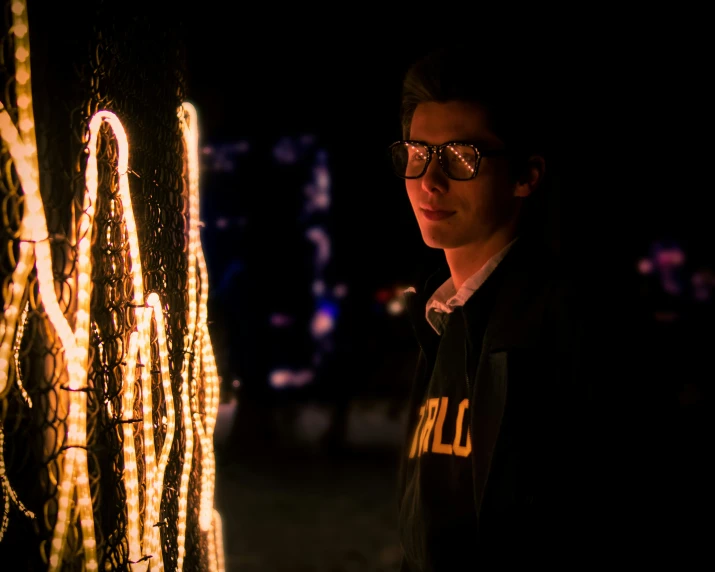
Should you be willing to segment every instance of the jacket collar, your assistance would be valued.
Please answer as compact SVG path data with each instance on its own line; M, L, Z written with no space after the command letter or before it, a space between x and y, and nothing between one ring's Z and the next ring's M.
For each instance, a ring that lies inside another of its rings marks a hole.
M422 350L431 361L435 358L437 346L439 341L439 336L429 324L425 318L426 304L430 297L438 287L448 279L450 275L449 269L445 264L440 266L425 279L419 290L411 288L404 293L405 307L415 335Z
M543 295L547 286L547 279L553 262L531 237L524 236L516 242L487 281L500 281L493 309L490 315L484 339L485 351L496 351L512 348L532 347L538 343L543 305L546 301ZM419 290L410 289L405 294L405 306L419 344L429 357L436 349L439 337L425 319L426 304L432 294L451 275L446 264L437 268L425 281ZM468 331L474 321L478 307L475 298L470 298L463 308Z

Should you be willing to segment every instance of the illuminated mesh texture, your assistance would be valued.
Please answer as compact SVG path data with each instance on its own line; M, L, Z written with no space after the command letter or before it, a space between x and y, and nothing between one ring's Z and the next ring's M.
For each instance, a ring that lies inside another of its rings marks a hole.
M208 280L199 234L198 118L192 106L184 102L185 86L180 30L172 24L170 11L158 20L131 3L76 2L71 9L12 0L4 4L0 72L5 89L1 94L0 253L3 311L0 327L0 467L2 519L0 561L20 570L223 570L220 516L213 506L215 470L212 442L218 404L218 377L207 325L206 305Z

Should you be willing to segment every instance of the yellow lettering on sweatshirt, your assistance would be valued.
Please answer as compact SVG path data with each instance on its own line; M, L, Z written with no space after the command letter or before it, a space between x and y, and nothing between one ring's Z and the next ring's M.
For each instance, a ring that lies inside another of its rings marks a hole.
M432 452L437 453L450 455L453 451L452 444L446 444L442 443L442 438L444 422L446 417L449 398L447 397L442 397L440 401L440 406L436 424L434 431L434 435L432 447Z
M421 433L421 429L425 414L426 409L424 405L420 409L419 414L420 416L416 426L412 442L409 458L414 458L417 452L417 447L419 440L419 436Z
M426 405L428 412L424 425L421 438L419 452L420 450L420 455L424 452L429 452L429 440L437 415L440 398L433 398L428 400Z
M409 454L409 458L418 457L425 453L430 453L467 457L471 454L472 448L468 419L469 400L465 398L460 402L456 413L456 417L452 419L448 412L449 398L445 396L436 398L430 398L420 407L419 416L413 435ZM443 443L445 423L448 427L454 422L454 438L452 443Z
M469 428L467 430L466 441L464 445L461 444L463 423L465 412L469 406L469 400L465 398L460 404L457 415L455 437L453 447L454 454L459 456L466 457L470 454L472 449Z

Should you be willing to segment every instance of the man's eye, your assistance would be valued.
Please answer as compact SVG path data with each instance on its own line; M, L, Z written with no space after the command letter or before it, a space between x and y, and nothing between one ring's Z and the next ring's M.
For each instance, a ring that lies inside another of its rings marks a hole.
M410 163L422 163L426 161L427 157L427 153L425 152L415 150L410 154L409 159Z
M474 152L471 148L467 147L453 147L448 148L444 153L447 157L450 162L460 161L458 162L468 162L474 160Z

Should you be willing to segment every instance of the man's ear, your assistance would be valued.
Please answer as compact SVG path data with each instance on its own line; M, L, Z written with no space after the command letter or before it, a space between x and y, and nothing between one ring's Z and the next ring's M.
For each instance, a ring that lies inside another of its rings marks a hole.
M537 188L543 179L545 171L545 159L540 155L532 155L528 160L524 173L517 179L514 191L514 196L519 197L527 197Z

